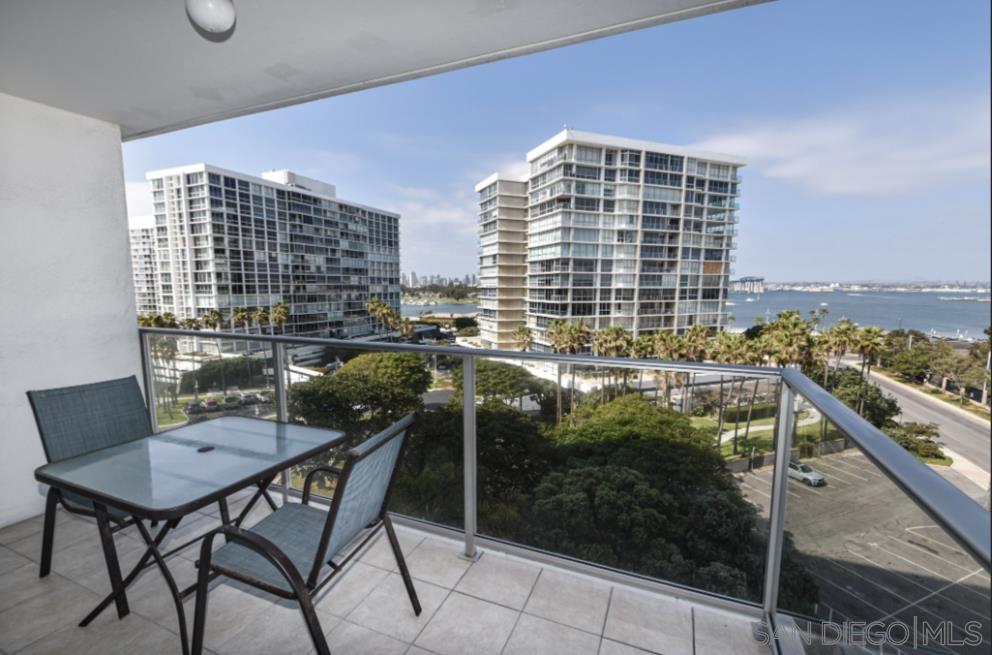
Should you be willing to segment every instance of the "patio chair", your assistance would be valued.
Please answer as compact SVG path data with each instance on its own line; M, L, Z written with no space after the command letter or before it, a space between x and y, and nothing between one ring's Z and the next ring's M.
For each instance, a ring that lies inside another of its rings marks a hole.
M208 534L201 545L197 583L192 654L199 655L203 649L209 582L221 574L274 595L298 601L316 652L320 655L329 655L329 650L313 605L313 597L384 527L415 613L420 616L421 606L387 510L389 498L404 446L413 421L411 413L383 431L349 451L342 469L322 467L310 472L305 478L302 503L286 503L248 530L225 525ZM310 487L317 474L330 474L338 479L328 512L310 506ZM228 542L213 552L213 539L222 533Z
M106 447L146 437L153 433L150 419L137 378L131 377L75 386L27 392L37 425L47 461L54 462L73 457ZM55 527L55 512L59 504L70 513L95 517L93 502L74 493L50 487L47 494L46 509L44 521L40 577L45 577L50 573ZM108 506L107 512L112 524L110 529L113 533L133 524L133 519L121 510Z

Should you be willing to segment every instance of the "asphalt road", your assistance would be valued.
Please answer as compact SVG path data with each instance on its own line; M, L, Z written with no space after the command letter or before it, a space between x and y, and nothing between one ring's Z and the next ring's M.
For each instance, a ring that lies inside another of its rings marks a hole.
M990 646L990 582L988 574L860 453L854 449L804 461L825 476L828 485L814 489L789 479L786 506L786 528L802 557L803 565L820 589L816 617L832 622L880 620L887 623L897 620L918 628L916 637L922 639L921 621L934 625L950 620L955 638L964 639L967 622L975 621L982 643L944 648L931 643L927 652L988 653ZM768 467L736 476L746 497L767 517L772 469ZM917 649L904 647L898 652L917 653Z
M883 376L872 374L871 380L898 401L902 410L901 421L906 422L936 423L940 428L940 441L948 448L966 458L986 472L992 470L990 463L992 456L992 430L987 423L984 427L980 423L961 415L941 400L935 399L931 400L921 398L898 383L889 380Z

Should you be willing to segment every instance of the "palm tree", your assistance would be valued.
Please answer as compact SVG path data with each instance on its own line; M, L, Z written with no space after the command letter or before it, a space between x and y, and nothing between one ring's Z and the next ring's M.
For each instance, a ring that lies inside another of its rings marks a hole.
M371 316L378 321L384 328L386 321L385 317L389 307L385 302L378 298L370 298L366 304L366 309Z
M632 335L624 328L618 325L612 325L595 332L592 339L592 350L596 355L610 357L626 357L630 355L633 345ZM603 373L604 377L611 374L610 369L604 368ZM626 379L626 369L623 369L624 376ZM605 400L605 382L603 388Z
M256 307L251 314L251 318L255 323L259 325L260 333L265 334L264 326L270 323L270 316L268 308L264 307Z
M216 309L211 309L204 313L204 315L200 319L203 325L208 329L216 331L223 325L223 315Z
M580 318L576 321L568 323L565 330L566 336L566 352L569 354L579 354L591 340L592 332L585 320ZM575 404L575 365L571 362L569 369L571 381L570 396L570 416L574 416Z
M714 340L711 349L711 357L715 362L723 364L739 364L743 356L743 351L746 346L744 343L745 339L742 334L737 334L724 331L719 333ZM724 382L722 375L720 381L720 390L719 411L717 431L717 448L719 448L724 424L725 409ZM738 394L738 416L739 412L740 393ZM733 392L734 385L733 380L730 385ZM743 376L741 382L741 394L743 387ZM736 439L734 445L734 452L736 455Z
M840 368L842 357L848 353L856 344L858 333L858 328L848 318L844 317L831 328L831 339L833 346L833 353L836 358L835 368Z
M823 388L828 389L830 361L835 349L834 332L833 326L821 333L814 341L812 351L812 355L814 359L823 369ZM826 436L827 428L825 417L821 415L820 422L820 442L824 441Z
M244 326L247 332L250 320L250 311L245 307L237 307L233 309L231 316L232 331L235 330L237 325L240 324Z
M285 301L278 301L273 307L270 316L269 321L273 328L274 333L277 326L282 334L284 332L284 326L288 321L290 317L290 307Z
M412 338L415 333L415 329L412 321L408 318L405 317L400 320L398 329L402 337L408 341Z
M668 331L661 331L655 334L654 352L657 358L668 361L677 361L682 357L683 347L683 341L680 336ZM672 376L671 372L666 369L662 375L662 383L665 392L666 408L670 408L671 404Z
M523 352L529 350L532 346L534 340L532 330L525 325L518 326L512 333L511 337L513 341L514 347Z
M810 326L801 317L797 311L783 311L777 316L776 320L768 324L763 336L767 335L771 358L774 363L781 367L801 364L808 359L811 345Z
M366 304L366 308L369 313L374 319L378 320L381 325L387 332L391 332L399 330L401 326L401 321L399 316L391 305L379 298L371 298Z
M863 380L861 389L859 392L858 413L863 414L872 363L878 358L885 347L885 332L881 327L869 326L859 330L856 345L856 349L862 359L861 370Z
M817 337L813 341L812 352L813 358L823 369L823 381L822 385L825 390L828 384L830 361L835 351L835 337L834 328L832 327L824 331Z
M223 326L224 320L223 314L218 309L211 309L205 312L201 320L204 326L213 331L219 330ZM222 365L220 369L222 381L222 385L225 393L227 388L224 368ZM220 339L218 339L216 345L219 358L222 350Z
M176 316L172 312L168 312L161 314L156 314L153 320L155 324L155 327L170 328L178 328L179 326Z
M567 322L561 319L555 319L550 322L546 334L546 338L554 353L561 353L566 351L567 345ZM560 363L556 363L557 379L557 423L560 425L562 417L562 401L561 368Z
M646 359L651 358L654 354L654 335L640 334L633 341L630 355L638 359ZM640 368L638 375L638 394L643 395L643 386L644 368Z
M760 365L764 364L768 355L768 348L765 338L755 340L744 340L740 363L748 365ZM748 440L753 411L753 407L755 403L760 383L760 379L755 379L753 388L750 396L746 418L746 422L744 434L744 440ZM740 410L740 404L738 400L737 412L739 416ZM736 449L736 434L737 430L735 426L735 451ZM742 394L744 381L742 378L741 387Z
M195 318L186 318L181 321L180 325L183 329L192 330L201 330L202 325L201 321Z
M683 336L684 350L684 355L687 361L704 361L708 355L710 333L708 328L699 323L690 327ZM691 408L692 395L694 387L683 384L682 405L682 411L686 412ZM688 382L688 376L683 376L684 382ZM691 378L695 379L695 373Z

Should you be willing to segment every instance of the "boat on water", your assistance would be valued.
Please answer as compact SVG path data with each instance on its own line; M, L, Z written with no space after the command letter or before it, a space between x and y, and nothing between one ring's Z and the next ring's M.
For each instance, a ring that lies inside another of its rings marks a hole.
M828 303L826 302L822 302L818 304L822 307L827 307L828 305Z
M755 298L749 297L745 299L745 302L755 302Z

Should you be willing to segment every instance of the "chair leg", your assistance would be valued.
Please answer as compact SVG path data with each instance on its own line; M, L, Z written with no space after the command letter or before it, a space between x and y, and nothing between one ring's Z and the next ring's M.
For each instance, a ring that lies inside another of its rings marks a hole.
M193 637L191 655L202 655L205 632L205 623L209 592L208 587L211 578L210 574L209 555L205 558L201 555L196 586L196 598L194 616Z
M417 617L421 614L422 610L415 588L397 538L388 514L384 514L383 523L392 549L398 565L402 578Z
M323 633L321 625L310 598L308 594L304 594L298 598L301 610L317 655L331 655L330 650Z
M60 495L57 489L50 487L47 494L46 505L46 510L44 520L42 549L40 571L39 577L45 577L50 573L53 547L57 505L59 500Z

